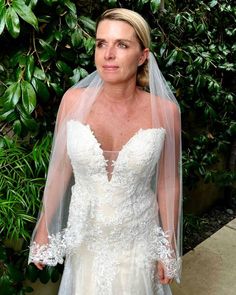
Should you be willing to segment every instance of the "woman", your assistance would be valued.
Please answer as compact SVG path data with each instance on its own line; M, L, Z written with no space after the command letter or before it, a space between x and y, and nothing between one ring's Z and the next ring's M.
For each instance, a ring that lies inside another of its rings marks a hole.
M52 153L44 196L44 206L34 233L30 250L29 262L33 262L41 270L45 264L52 265L63 262L63 257L66 256L65 267L60 288L59 294L78 295L124 294L129 295L160 294L172 294L168 285L174 278L179 280L179 252L180 241L179 237L181 180L179 165L180 161L180 116L176 101L160 72L153 56L149 51L150 41L149 27L146 22L138 13L125 9L112 9L103 13L97 23L95 61L97 71L66 92L62 100L58 114Z

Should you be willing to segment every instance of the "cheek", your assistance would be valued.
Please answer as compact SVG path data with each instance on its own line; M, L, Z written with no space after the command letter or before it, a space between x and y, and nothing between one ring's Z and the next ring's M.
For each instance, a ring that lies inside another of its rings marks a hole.
M125 60L124 58L124 62L123 64L125 68L129 71L137 71L138 65L138 59L137 57L129 56L128 57L126 56Z
M99 62L100 64L102 60L103 62L103 54L101 50L95 50L94 55L94 59L95 65L99 65Z
M94 60L96 66L98 62L99 61L99 57L97 52L95 49Z

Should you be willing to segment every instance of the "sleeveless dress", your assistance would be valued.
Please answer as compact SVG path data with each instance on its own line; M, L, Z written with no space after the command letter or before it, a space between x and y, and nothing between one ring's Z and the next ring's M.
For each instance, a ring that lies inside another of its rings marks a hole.
M159 284L156 272L156 261L160 260L168 266L169 275L173 275L175 271L175 263L171 255L167 237L159 225L158 214L158 206L153 188L153 181L159 161L165 138L165 132L164 128L141 129L131 138L115 156L108 152L104 152L89 125L85 125L77 121L70 120L67 124L67 151L72 165L75 182L72 188L72 193L69 211L69 216L64 239L67 245L67 251L64 271L58 295L171 295L170 286Z

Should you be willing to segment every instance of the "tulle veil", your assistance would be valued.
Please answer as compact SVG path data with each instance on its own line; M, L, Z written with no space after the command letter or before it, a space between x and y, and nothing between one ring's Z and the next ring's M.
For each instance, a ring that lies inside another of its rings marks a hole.
M67 152L67 123L71 120L77 120L86 125L86 119L96 98L103 87L103 82L96 71L74 85L70 91L72 98L65 103L65 99L63 97L59 109L55 129L51 155L47 178L43 198L43 205L31 240L29 262L40 262L49 265L55 265L58 263L62 263L69 250L68 244L79 244L83 239L82 234L79 241L74 241L66 240L66 230L73 179L72 167ZM177 102L165 79L162 75L153 54L149 52L148 65L149 85L148 90L151 97L152 119L152 128L164 128L166 132L164 147L159 168L156 172L156 178L154 182L154 188L156 192L161 226L169 241L170 255L172 256L171 263L171 268L175 267L175 277L178 282L180 277L181 263L182 234L181 227L182 191L181 140L181 133L180 110ZM79 97L73 97L73 88L77 94L79 88ZM78 231L83 231L78 227Z

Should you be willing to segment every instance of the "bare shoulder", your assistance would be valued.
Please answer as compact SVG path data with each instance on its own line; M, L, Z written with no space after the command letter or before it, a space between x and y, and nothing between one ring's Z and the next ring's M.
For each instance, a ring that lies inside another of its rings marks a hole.
M179 113L179 107L177 103L173 101L166 99L160 98L160 102L165 109L170 112L175 113Z
M179 113L179 108L178 104L170 100L162 98L157 96L156 98L158 102L158 106L159 105L161 104L161 108L162 110L165 109L167 111L175 114ZM151 94L148 92L143 90L139 90L140 96L146 101L150 101L151 99Z
M58 120L60 121L64 119L75 107L76 106L78 106L81 94L82 93L84 88L69 88L64 94L61 101L58 112Z
M62 103L66 105L72 105L79 100L80 96L84 89L85 88L69 88L64 94L62 98Z

